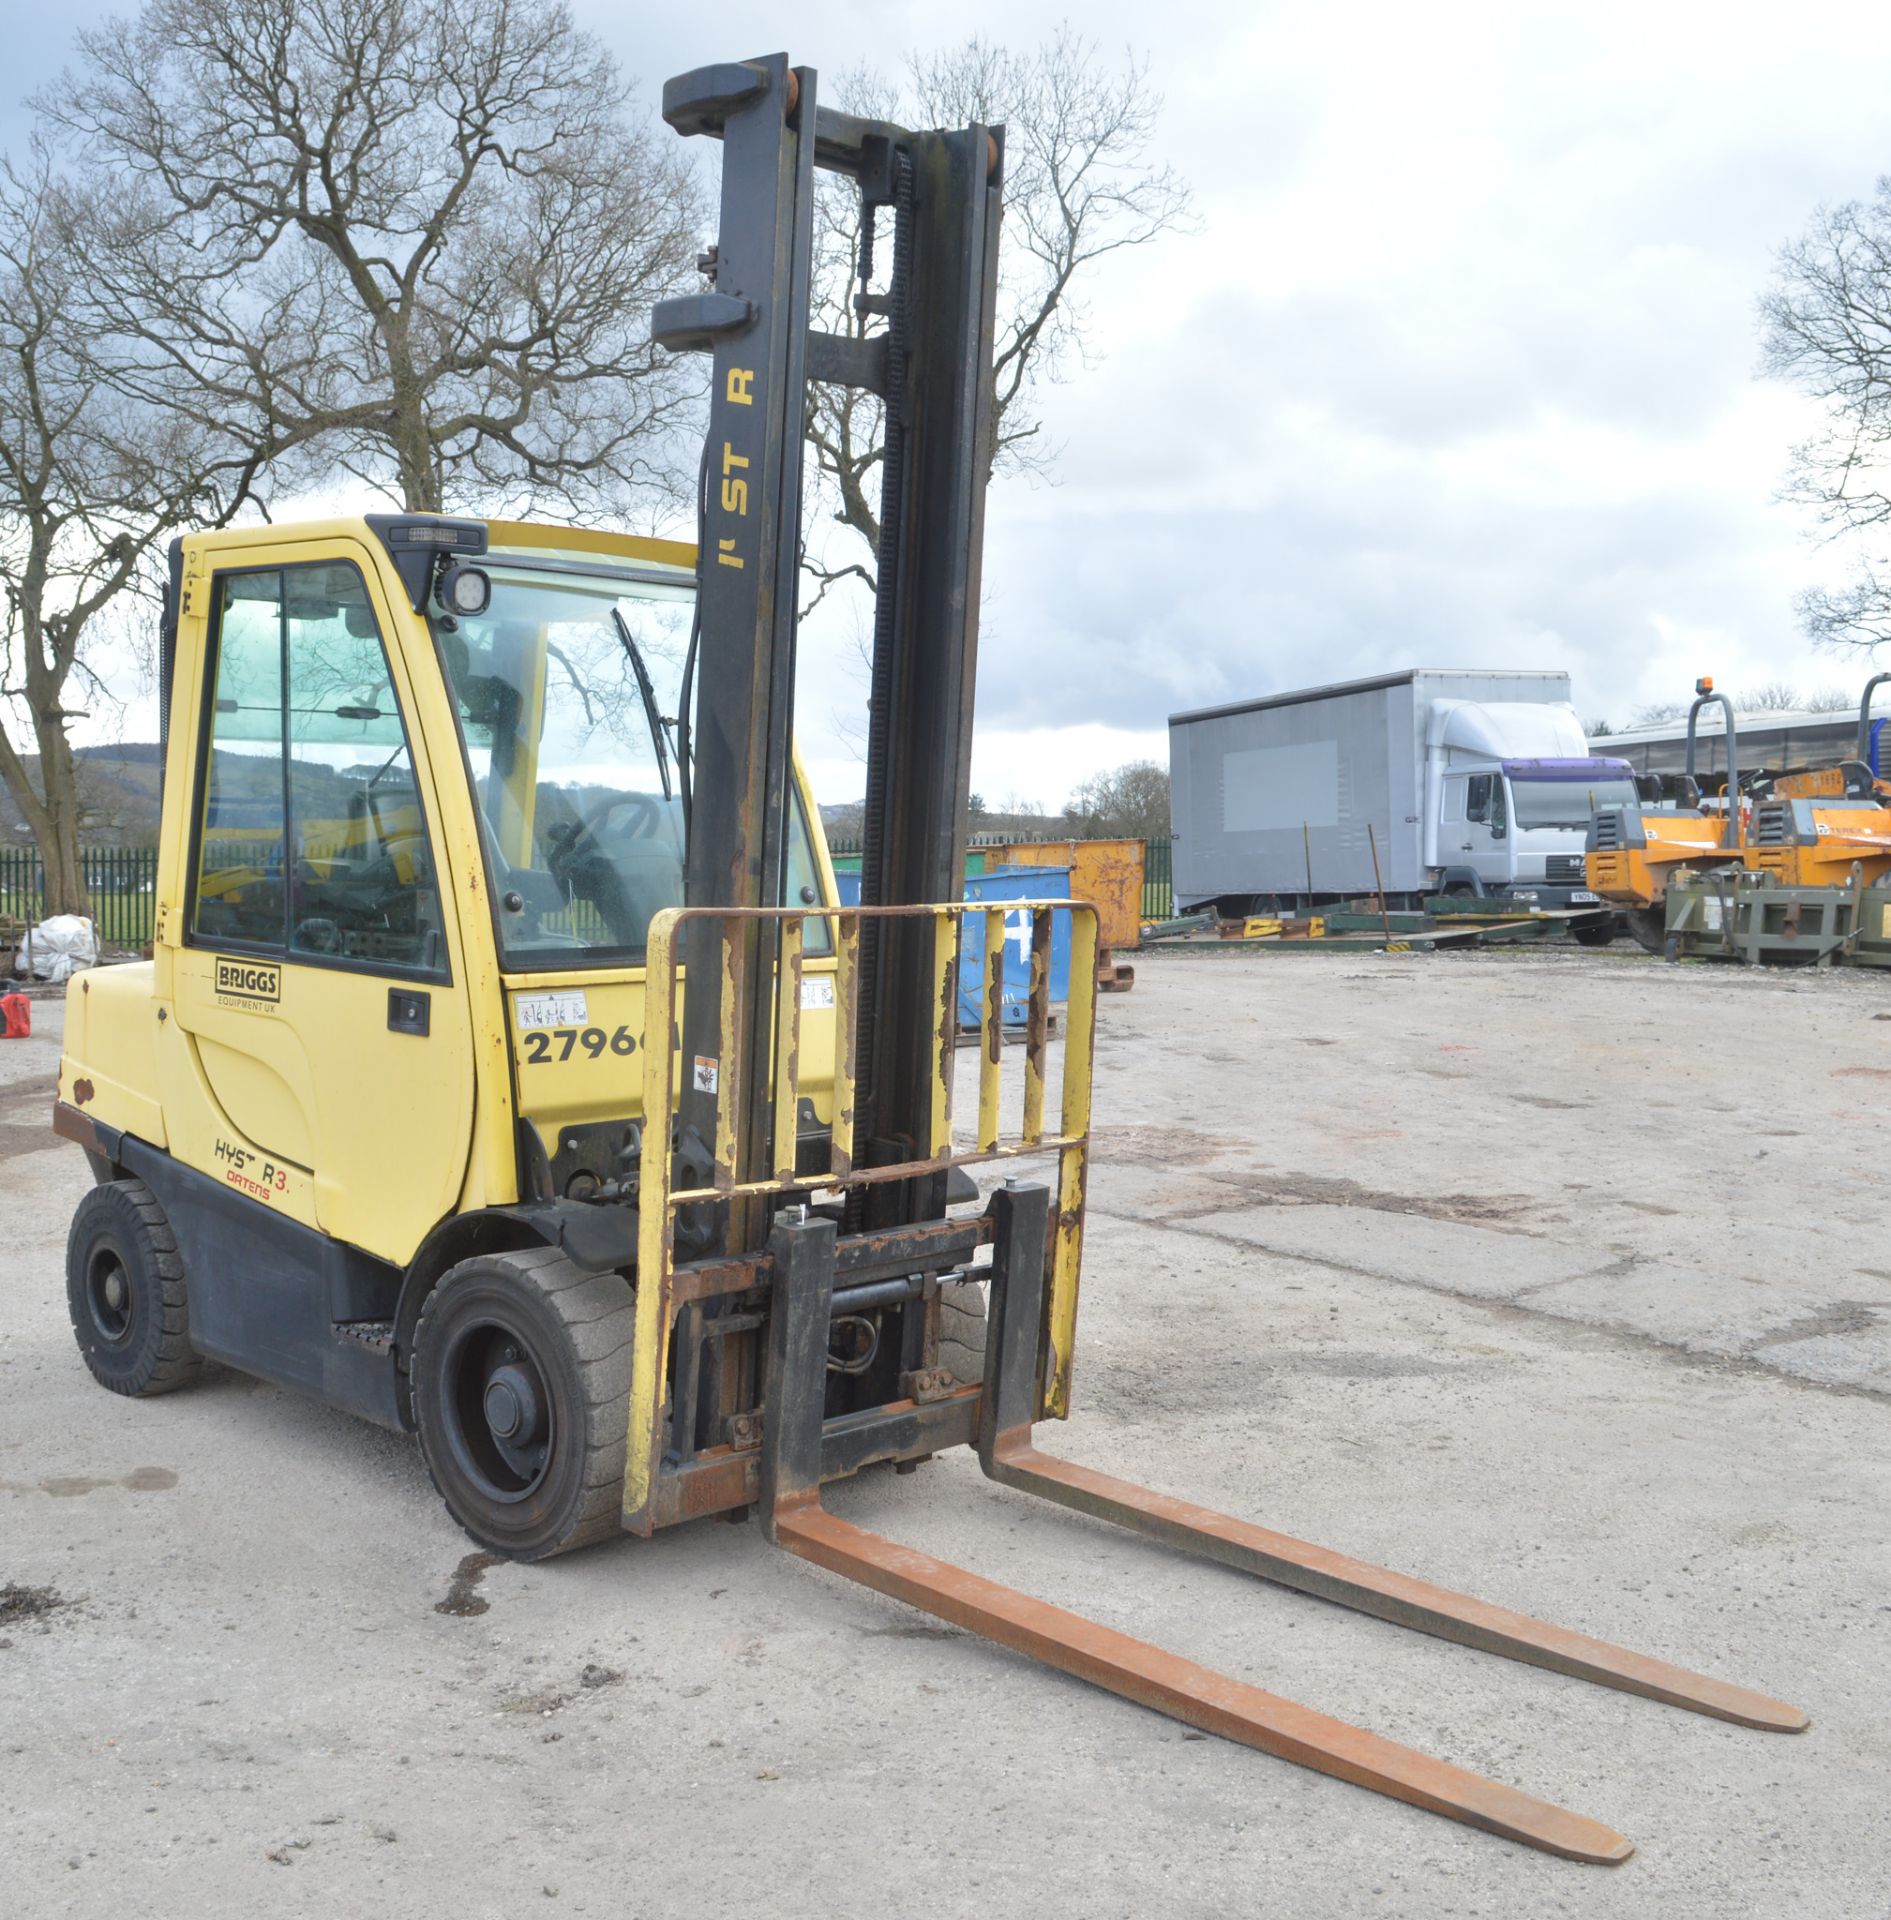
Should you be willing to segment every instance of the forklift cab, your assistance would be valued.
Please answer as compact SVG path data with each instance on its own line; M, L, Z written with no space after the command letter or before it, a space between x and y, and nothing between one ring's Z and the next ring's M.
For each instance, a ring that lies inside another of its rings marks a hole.
M397 1425L410 1417L395 1333L414 1266L443 1258L496 1209L537 1206L555 1237L615 1178L638 1135L644 960L651 918L684 899L687 734L673 722L696 593L690 547L502 522L372 517L187 536L174 552L158 916L152 962L89 976L75 997L62 1080L68 1102L133 1157L157 1149L163 1177L208 1187L176 1210L180 1233L202 1232L191 1324L197 1351ZM785 885L793 899L826 908L836 895L818 820L795 768ZM803 1128L830 1127L834 1035L815 1008L805 1037ZM416 529L456 541L457 602L431 551L406 544ZM816 934L805 961L811 978L833 965ZM386 1328L383 1350L337 1328Z
M682 823L669 750L630 621L644 622L645 582L605 578L578 589L518 565L494 572L488 609L475 619L427 605L425 630L387 633L414 624L390 594L378 614L369 594L370 545L351 541L356 558L301 558L287 565L252 566L241 539L207 551L211 698L201 717L203 793L190 937L439 975L445 955L438 865L410 735L417 729L395 682L395 653L409 674L444 677L458 736L432 743L441 776L471 780L504 959L515 966L638 951L651 914L682 899ZM688 585L654 589L660 596L688 605Z

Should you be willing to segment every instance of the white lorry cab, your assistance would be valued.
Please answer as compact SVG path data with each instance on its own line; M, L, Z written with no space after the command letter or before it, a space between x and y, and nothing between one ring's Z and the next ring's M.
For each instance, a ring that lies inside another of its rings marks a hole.
M1473 895L1557 909L1598 904L1584 882L1585 835L1597 808L1638 804L1632 771L1623 760L1592 755L1562 672L1415 670L1172 716L1170 724L1175 897L1179 909L1214 903L1222 912L1301 908L1383 892L1390 904L1410 905L1439 894Z
M1624 760L1589 755L1581 722L1567 703L1489 702L1443 699L1433 703L1428 727L1434 741L1427 757L1426 865L1440 892L1500 895L1555 907L1593 905L1596 897L1584 887L1584 846L1590 817L1599 806L1638 805L1632 773Z

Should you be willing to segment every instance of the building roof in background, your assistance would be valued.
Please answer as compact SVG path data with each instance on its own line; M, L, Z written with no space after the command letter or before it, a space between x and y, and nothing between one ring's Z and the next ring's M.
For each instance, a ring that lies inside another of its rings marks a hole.
M1735 709L1737 733L1742 737L1780 731L1856 739L1859 712L1854 708L1820 712L1800 709ZM1597 738L1608 740L1610 747L1685 740L1687 729L1686 712L1670 720L1618 729ZM1699 736L1719 735L1724 729L1723 711L1716 702L1702 709L1696 731Z

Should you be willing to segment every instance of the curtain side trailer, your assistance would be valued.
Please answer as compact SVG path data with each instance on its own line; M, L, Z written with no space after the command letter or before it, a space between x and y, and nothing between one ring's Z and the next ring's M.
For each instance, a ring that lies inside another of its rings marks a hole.
M1620 759L1592 756L1561 671L1413 670L1174 715L1169 719L1175 900L1179 911L1212 903L1227 913L1306 907L1383 892L1392 906L1447 892L1558 909L1599 904L1585 886L1584 849L1588 819L1599 806L1635 803L1633 775Z

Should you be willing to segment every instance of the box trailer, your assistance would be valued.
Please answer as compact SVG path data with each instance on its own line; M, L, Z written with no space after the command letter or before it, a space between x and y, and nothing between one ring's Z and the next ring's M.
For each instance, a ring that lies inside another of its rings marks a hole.
M1597 904L1584 885L1584 845L1589 816L1602 805L1636 804L1632 775L1623 760L1591 756L1564 672L1412 670L1174 715L1169 720L1175 901L1179 910L1213 903L1226 912L1302 907L1373 894L1380 887L1394 906L1450 892L1556 908Z

